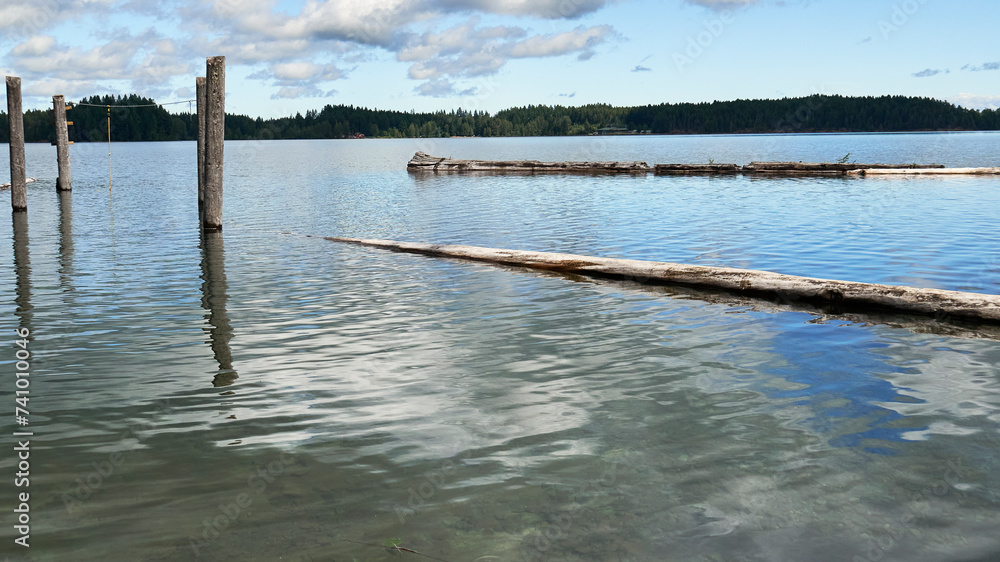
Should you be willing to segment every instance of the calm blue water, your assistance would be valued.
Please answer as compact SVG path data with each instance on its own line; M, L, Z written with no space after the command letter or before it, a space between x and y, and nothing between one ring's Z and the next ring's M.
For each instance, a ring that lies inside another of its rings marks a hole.
M578 282L537 272L341 246L305 235L377 237L745 267L799 275L1000 293L1000 180L993 178L729 178L408 175L404 165L415 150L459 158L678 162L851 159L972 166L1000 166L1000 133L929 134L232 142L227 144L224 234L201 239L197 227L193 143L114 144L109 194L106 146L72 145L74 192L56 195L54 147L28 146L29 211L25 221L0 221L0 243L9 248L0 277L0 332L9 334L0 398L11 412L3 427L13 432L15 327L31 328L31 550L13 546L14 455L0 455L0 505L8 512L0 536L0 555L17 560L399 560L420 555L384 548L386 541L450 562L480 560L993 560L1000 556L1000 342L818 318L796 311L762 311L627 285Z

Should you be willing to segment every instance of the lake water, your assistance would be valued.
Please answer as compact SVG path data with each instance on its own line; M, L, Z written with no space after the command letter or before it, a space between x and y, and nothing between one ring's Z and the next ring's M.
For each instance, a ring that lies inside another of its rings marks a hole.
M14 437L0 457L1 555L17 560L420 560L420 555L384 547L386 541L442 560L983 561L1000 559L1000 341L820 317L789 309L706 302L691 294L339 245L319 236L352 236L564 252L772 270L787 274L1000 293L1000 179L989 177L860 179L818 178L408 175L404 165L416 150L457 158L687 162L773 160L892 162L942 163L951 166L1000 166L1000 133L828 135L227 142L224 232L201 239L198 231L193 143L113 144L109 192L106 144L72 146L74 191L55 193L55 148L28 145L28 214L0 224L7 266L0 268L0 327L7 337L1 393L9 430L30 429L30 550L14 545ZM30 426L13 425L17 327L31 329Z

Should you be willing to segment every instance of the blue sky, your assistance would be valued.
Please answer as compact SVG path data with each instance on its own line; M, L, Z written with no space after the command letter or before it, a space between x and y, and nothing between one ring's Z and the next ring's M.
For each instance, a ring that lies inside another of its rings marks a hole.
M227 111L274 118L334 103L420 112L461 108L493 111L518 105L607 103L624 105L798 96L814 94L928 96L975 108L1000 107L1000 2L989 0L280 0L1 0L0 15L0 70L22 77L26 108L50 106L53 93L75 100L86 95L137 93L165 102L190 99L207 55L227 56Z

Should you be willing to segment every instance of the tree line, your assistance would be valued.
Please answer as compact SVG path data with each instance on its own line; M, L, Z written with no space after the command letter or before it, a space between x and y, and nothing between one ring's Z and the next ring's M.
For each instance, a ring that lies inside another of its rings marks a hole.
M109 113L105 106L116 106L110 112L110 123L113 141L155 141L194 140L197 134L197 116L191 113L172 114L151 99L132 94L127 96L94 96L82 99L67 111L67 120L74 123L68 127L70 140L77 142L107 142L108 121ZM26 142L55 142L54 118L52 110L35 110L24 111L24 132ZM9 142L8 115L0 112L0 142ZM134 105L147 107L120 107Z
M494 112L457 110L426 113L371 109L349 105L327 105L320 109L271 120L227 113L225 120L226 140L272 139L323 139L357 137L402 138L466 136L494 137L517 136L552 136L615 133L694 134L822 132L867 132L1000 130L1000 111L967 109L936 99L903 96L855 97L815 95L807 97L770 100L743 100L619 107L606 104L593 104L576 107L532 105ZM151 99L134 95L84 98L69 111L70 137L74 142L107 141L109 104L111 134L113 142L195 140L197 133L197 116L191 112L171 113ZM25 137L28 142L55 142L52 112L48 110L28 110L24 116ZM8 116L0 112L0 142L9 142ZM120 107L130 105L149 107Z

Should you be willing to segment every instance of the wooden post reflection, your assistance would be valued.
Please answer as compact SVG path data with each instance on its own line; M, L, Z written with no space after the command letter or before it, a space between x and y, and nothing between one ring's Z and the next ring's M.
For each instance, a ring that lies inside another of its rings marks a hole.
M72 192L68 190L58 191L60 220L59 227L59 267L60 287L65 291L71 291L72 287L70 283L74 251L72 231Z
M214 377L213 386L219 387L231 385L239 376L233 368L233 360L230 344L233 334L226 308L228 299L224 260L224 245L222 231L203 230L201 236L202 258L202 290L203 294L202 305L207 312L206 319L209 325L205 329L209 336L209 342L215 358L219 365L219 371Z
M32 317L30 267L28 231L28 217L26 212L13 212L13 242L14 264L16 277L15 292L16 313L20 322L19 327L31 329L31 321Z

